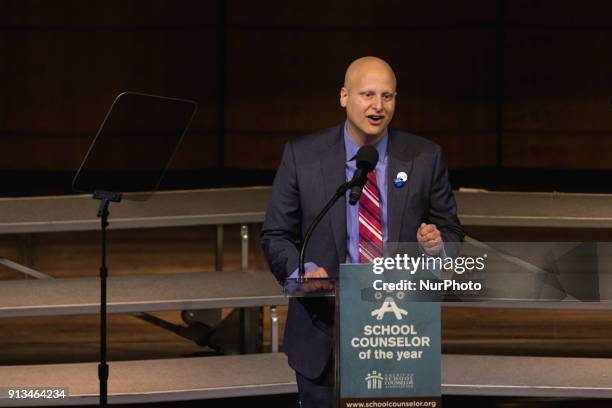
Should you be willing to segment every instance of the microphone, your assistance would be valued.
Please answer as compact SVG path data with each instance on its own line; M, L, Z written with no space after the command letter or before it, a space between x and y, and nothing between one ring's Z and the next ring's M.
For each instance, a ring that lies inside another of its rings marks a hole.
M362 193L362 190L367 180L368 173L372 171L375 167L379 157L378 151L373 146L365 145L358 150L356 157L356 166L357 168L350 183L349 204L354 205L357 203Z
M358 151L356 157L357 169L351 181L344 182L336 191L334 195L326 205L319 213L307 228L299 253L298 274L298 281L303 283L305 274L304 264L307 245L314 230L325 215L340 198L345 196L347 190L351 189L349 201L352 206L358 201L364 186L367 180L367 174L374 169L379 157L377 150L371 146L362 146Z

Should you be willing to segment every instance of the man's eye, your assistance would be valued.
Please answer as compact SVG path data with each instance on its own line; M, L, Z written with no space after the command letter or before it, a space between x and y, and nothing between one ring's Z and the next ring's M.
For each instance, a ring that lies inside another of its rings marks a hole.
M393 95L391 94L386 94L382 96L385 101L389 101L393 100Z

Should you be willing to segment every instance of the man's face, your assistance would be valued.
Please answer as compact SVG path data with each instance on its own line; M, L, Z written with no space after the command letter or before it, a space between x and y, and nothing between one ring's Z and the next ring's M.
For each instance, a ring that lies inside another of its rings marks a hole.
M368 69L365 67L352 75L340 92L340 105L346 109L348 121L348 130L352 137L367 143L378 139L387 128L393 116L395 108L396 84L393 74L386 69L376 67Z

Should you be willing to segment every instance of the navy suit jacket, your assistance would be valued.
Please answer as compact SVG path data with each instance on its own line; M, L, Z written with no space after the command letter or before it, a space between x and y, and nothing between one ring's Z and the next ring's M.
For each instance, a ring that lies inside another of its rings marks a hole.
M288 142L273 184L272 192L261 234L262 246L272 272L281 284L298 267L299 249L306 229L345 179L345 156L343 124ZM456 205L449 182L447 169L439 146L423 138L404 132L389 130L387 173L387 214L388 242L415 242L417 230L422 222L436 224L445 242L461 242L465 234L458 219ZM284 340L284 349L288 356L290 366L304 376L313 379L320 376L329 360L332 351L334 306L331 298L290 298ZM306 252L306 260L325 268L331 277L338 277L339 263L344 263L347 255L346 200L340 199L323 219L313 233ZM401 171L407 172L408 179L404 187L396 188L393 182L396 174Z

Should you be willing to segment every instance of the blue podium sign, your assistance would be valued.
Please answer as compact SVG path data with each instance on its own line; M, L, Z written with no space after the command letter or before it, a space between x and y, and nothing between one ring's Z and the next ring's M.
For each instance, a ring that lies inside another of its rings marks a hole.
M420 278L401 271L385 276L373 273L372 265L362 264L344 264L340 266L339 307L339 365L340 407L360 406L441 407L441 334L440 303L424 299L417 299L407 290L388 290L390 286L382 283L396 283L398 276L405 286L408 280ZM373 402L374 405L353 405L363 403Z

